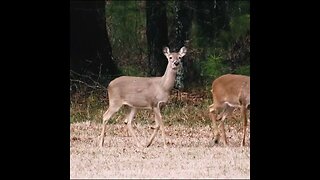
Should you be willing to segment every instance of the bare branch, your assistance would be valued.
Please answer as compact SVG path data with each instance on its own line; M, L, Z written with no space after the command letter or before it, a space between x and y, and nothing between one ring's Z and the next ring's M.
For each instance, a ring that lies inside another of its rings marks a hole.
M79 79L77 78L73 78L75 79L70 78L70 81L73 82L77 82L85 85L91 88L95 88L94 89L98 88L102 89L106 89L106 87L98 82L99 81L94 80L91 76L87 75L83 75L78 73L71 70L70 71L70 77L74 76L75 75L79 77L82 77L80 78ZM84 78L89 80L91 81L93 85L89 85L89 84L85 82L80 80L82 78ZM99 74L98 80L99 78L101 74Z

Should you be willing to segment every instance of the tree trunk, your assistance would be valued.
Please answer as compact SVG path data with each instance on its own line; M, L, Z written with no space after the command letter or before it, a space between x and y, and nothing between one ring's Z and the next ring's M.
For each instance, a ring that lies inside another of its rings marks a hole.
M167 1L146 1L146 6L147 26L147 30L148 52L149 60L148 58L149 70L149 76L162 76L166 69L167 64L167 60L163 54L162 50L168 43L168 37L166 9Z
M193 3L195 2L189 1L175 1L174 5L175 7L175 23L176 21L174 36L173 40L170 42L170 46L177 51L182 47L187 45L190 36L192 23L193 13ZM190 62L187 55L184 60L181 64L181 69L180 67L177 73L175 88L182 89L185 87L185 81L188 80L188 79L185 72L189 72L187 68L192 68L191 64L191 60Z
M70 69L80 74L92 75L92 74L98 77L102 74L103 75L110 74L114 75L119 73L118 69L113 60L111 48L106 28L105 9L105 0L99 1L71 1L70 4Z

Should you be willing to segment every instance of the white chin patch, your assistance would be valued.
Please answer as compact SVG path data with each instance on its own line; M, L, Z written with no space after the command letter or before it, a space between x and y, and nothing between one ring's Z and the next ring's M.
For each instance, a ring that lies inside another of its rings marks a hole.
M176 70L178 67L179 66L172 65L172 69Z

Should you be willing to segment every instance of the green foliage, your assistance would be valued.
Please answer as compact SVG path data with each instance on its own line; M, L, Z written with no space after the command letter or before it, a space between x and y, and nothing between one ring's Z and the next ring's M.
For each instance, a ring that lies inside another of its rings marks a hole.
M248 29L250 29L250 14L246 14L236 17L234 17L230 22L230 31L232 36L233 34L233 39L237 39L241 36L247 33Z
M192 58L199 58L192 67L204 77L209 76L215 77L224 73L230 73L230 62L228 65L227 61L231 50L237 41L245 35L250 29L250 1L230 1L220 2L190 2L187 6L194 12L193 19L189 19L192 23L190 38L191 51L196 52ZM145 1L111 1L107 6L106 13L108 31L114 56L117 63L123 74L137 76L143 76L148 73L147 56L146 17ZM174 1L167 1L167 13L168 33L169 37L175 29L176 10ZM236 72L249 73L248 68L250 60L246 59L238 59L236 66ZM189 57L193 56L190 52Z
M217 55L213 54L212 55L208 55L210 56L205 60L201 62L201 67L202 71L201 74L202 76L210 78L210 79L218 77L226 73L226 67L223 63L223 58L221 55Z
M200 61L201 67L201 75L205 78L210 79L210 77L215 78L223 74L227 73L231 73L231 69L229 60L230 54L232 58L235 55L230 53L239 53L243 54L242 51L245 50L244 48L240 49L233 49L237 41L242 40L250 30L250 3L247 1L234 1L226 3L219 4L228 6L225 11L218 12L212 13L216 16L211 18L207 17L208 22L202 23L198 23L194 22L192 26L192 32L191 37L193 41L192 46L197 49L200 49L201 51L200 57L202 57ZM250 74L250 60L250 56L241 56L240 59L236 59L235 69L235 73ZM224 21L230 21L228 22L219 22L223 24L214 25L215 19L224 19ZM208 26L209 27L211 26L216 28L215 33L211 33L207 29L203 29ZM203 6L204 10L213 11L218 11L210 6ZM228 27L222 28L225 23ZM211 38L207 36L211 34ZM210 16L210 13L206 14Z
M233 17L229 23L230 29L229 31L222 31L220 36L219 39L220 45L226 50L230 49L233 43L240 38L245 35L250 28L250 16L249 14L245 14L237 17Z
M139 71L146 70L145 65L145 56L147 52L146 27L146 21L145 2L141 1L111 1L107 6L106 11L108 32L113 52L113 56L114 56L119 68L122 69L122 72L126 72L126 66L134 66Z
M143 72L140 70L135 66L128 65L128 66L121 67L121 69L120 69L123 75L124 74L128 76L144 76Z
M240 74L250 76L250 65L243 65L245 66L241 66L237 68L235 72L236 74Z

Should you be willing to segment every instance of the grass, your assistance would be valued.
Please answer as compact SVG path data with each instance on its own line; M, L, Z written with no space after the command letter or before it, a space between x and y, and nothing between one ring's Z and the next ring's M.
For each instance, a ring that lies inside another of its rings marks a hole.
M169 100L167 103L161 106L161 112L163 120L165 126L178 125L182 125L191 127L194 126L202 126L211 125L211 121L208 112L208 107L212 102L212 98L209 86L203 89L194 89L183 92L179 92L176 90L172 90ZM90 92L80 91L71 95L70 112L70 123L83 122L89 121L97 123L102 123L102 117L108 106L108 101L107 92L104 90L95 90ZM135 122L141 125L154 124L154 113L150 110L139 110L135 117ZM112 116L108 122L108 124L114 124L123 123L126 116L130 111L129 106L123 106L119 111ZM228 124L242 124L239 110L236 110L233 116L227 118L230 119L224 123Z

